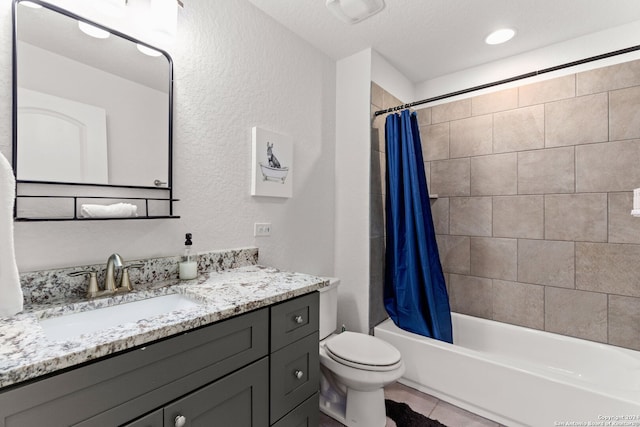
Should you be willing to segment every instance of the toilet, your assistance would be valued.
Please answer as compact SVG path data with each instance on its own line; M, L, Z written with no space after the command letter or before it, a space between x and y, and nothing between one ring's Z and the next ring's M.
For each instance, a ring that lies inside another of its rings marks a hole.
M320 398L320 410L348 427L384 427L386 423L385 405L383 387L399 379L404 372L405 368L399 351L389 343L370 335L347 331L337 334L337 299L339 279L329 278L330 286L320 289L320 315L320 343L319 347L321 371Z

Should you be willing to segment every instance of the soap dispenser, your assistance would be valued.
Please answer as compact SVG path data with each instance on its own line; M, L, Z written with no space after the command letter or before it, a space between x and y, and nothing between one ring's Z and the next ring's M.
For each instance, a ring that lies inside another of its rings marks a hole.
M197 255L192 252L192 233L186 233L185 238L185 244L184 253L179 264L179 278L182 280L186 280L195 279L197 276Z

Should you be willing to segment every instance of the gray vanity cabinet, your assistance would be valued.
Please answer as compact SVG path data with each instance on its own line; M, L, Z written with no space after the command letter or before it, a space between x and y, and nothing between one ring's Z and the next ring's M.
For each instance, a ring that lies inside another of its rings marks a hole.
M164 426L174 427L189 426L193 427L203 426L268 427L268 359L264 358L259 361L203 388L169 405L164 408Z
M255 427L286 427L317 426L319 374L318 347L318 292L309 294L229 319L53 375L0 391L0 427L67 426L182 427L212 426Z
M276 427L318 426L319 357L319 293L315 292L271 307L271 314L270 401L270 421Z
M124 427L180 427L215 426L254 427L268 427L268 358L263 358L256 362L202 388L189 394L166 406L123 426Z
M155 411L142 417L137 420L127 424L121 427L163 427L164 424L163 409L159 409Z

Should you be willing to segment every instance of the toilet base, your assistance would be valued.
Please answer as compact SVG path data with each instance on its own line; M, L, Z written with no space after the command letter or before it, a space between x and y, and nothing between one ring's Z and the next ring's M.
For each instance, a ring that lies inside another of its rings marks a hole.
M349 389L347 393L346 402L331 402L320 396L320 410L327 415L335 419L348 427L385 427L386 423L386 417L384 397L384 390L381 388L376 390L367 392Z
M386 424L386 417L384 397L384 390L381 388L376 390L367 392L349 389L347 394L346 419L348 427L363 427L367 426L376 427L384 427Z

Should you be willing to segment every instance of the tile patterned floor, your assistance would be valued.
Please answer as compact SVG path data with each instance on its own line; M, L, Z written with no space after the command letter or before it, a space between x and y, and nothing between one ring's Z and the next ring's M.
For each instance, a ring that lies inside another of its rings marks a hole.
M449 427L502 427L499 424L449 404L434 397L423 393L399 383L395 383L385 387L385 397L398 402L403 402L407 404L415 411L437 420ZM344 425L321 413L320 418L319 427L340 427ZM404 427L402 426L396 426L395 422L387 418L387 422L386 427Z

